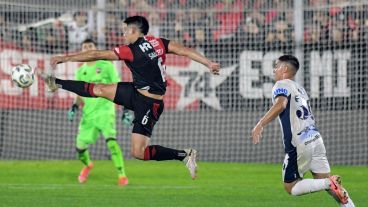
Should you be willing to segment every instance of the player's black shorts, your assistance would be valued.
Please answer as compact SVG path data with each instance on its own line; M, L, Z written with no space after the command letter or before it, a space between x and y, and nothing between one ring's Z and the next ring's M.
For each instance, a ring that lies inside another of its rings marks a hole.
M123 106L127 109L134 111L135 118L133 122L134 126L132 132L144 135L150 137L152 133L154 127L164 109L164 104L163 100L158 100L147 97L139 93L131 82L119 82L117 88L116 94L114 100L115 103Z

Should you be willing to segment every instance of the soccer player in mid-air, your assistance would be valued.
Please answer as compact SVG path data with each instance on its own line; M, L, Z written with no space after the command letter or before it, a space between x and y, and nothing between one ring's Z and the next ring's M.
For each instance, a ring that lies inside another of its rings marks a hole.
M128 179L125 172L124 165L123 155L120 147L116 140L115 111L115 104L103 98L85 98L77 96L71 108L68 113L68 119L72 121L80 105L83 103L83 112L76 141L76 148L78 157L84 165L77 180L81 183L86 182L90 171L94 166L90 158L88 146L96 142L100 133L104 136L108 150L110 151L112 160L118 173L118 185L123 186L128 184ZM111 61L99 60L85 63L76 71L76 80L91 82L105 83L106 84L119 82L119 77L115 67L114 66ZM94 41L90 39L86 39L82 44L82 52L86 51L97 50L96 45Z
M285 190L290 194L297 196L319 191L326 190L339 202L341 206L355 206L346 191L341 185L341 178L336 175L330 176L330 167L326 156L326 152L322 137L316 127L314 117L309 102L309 98L304 88L293 80L299 68L299 63L297 58L291 55L285 55L278 58L275 68L273 69L275 84L272 91L273 99L273 105L269 110L259 121L252 131L253 144L259 143L262 133L264 127L278 116L283 134L283 141L286 153L283 168L283 178ZM310 170L315 179L302 179L304 174Z
M124 61L131 71L133 76L133 82L120 82L116 84L103 84L89 83L81 81L65 80L58 79L50 75L42 74L41 76L45 81L51 91L55 91L59 88L73 92L83 97L103 97L127 108L134 111L135 116L131 139L131 153L133 157L142 160L178 160L183 161L189 170L192 179L196 178L197 169L196 158L196 150L189 148L190 149L179 150L168 148L158 145L149 145L151 135L154 127L164 109L163 97L166 91L165 66L166 54L169 53L187 57L208 67L209 71L218 76L220 67L218 63L213 62L194 50L186 47L178 43L162 38L147 36L149 25L148 21L143 16L133 16L125 19L122 26L124 38L126 45L122 45L117 47L112 50L98 50L88 51L73 55L59 56L52 57L51 64L54 68L58 63L73 62L87 62L99 60L120 60Z

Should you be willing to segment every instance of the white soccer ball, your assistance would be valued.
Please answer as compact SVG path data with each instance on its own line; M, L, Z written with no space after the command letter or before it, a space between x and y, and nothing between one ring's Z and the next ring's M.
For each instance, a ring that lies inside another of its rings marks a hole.
M22 88L26 88L32 85L34 81L34 71L31 66L30 66L26 64L19 64L21 65L16 65L12 70L12 75L11 73L12 80L18 87Z

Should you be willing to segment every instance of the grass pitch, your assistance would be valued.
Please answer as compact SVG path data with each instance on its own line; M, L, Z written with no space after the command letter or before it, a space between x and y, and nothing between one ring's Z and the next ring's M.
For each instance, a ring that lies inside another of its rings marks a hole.
M77 176L82 166L79 161L0 161L0 206L9 207L17 206L38 207L42 206L53 207L59 207L63 206L74 207L110 206L139 207L143 206L174 207L188 206L189 207L223 206L292 207L333 207L338 206L333 199L324 192L315 193L305 196L294 197L287 194L283 189L281 178L281 165L263 164L223 163L199 162L199 176L197 180L191 180L188 172L182 163L173 161L167 162L146 162L129 160L125 162L130 183L127 187L120 187L116 186L117 178L113 165L111 161L94 161L95 167L91 173L88 182L84 184L78 184ZM356 206L367 206L368 200L368 169L365 165L360 167L344 166L332 166L333 172L342 176L344 185L348 190Z

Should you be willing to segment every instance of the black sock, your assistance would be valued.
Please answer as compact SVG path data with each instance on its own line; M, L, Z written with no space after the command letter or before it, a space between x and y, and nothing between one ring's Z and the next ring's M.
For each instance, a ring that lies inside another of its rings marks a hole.
M147 147L146 147L145 151L144 160L154 160L158 161L167 160L178 160L182 161L186 156L187 155L185 151L184 150L180 150L172 149L164 147L157 145L152 145Z
M85 97L96 97L93 92L93 88L95 84L91 83L87 83L82 81L66 80L57 79L56 77L55 82L56 84L61 86L62 89L75 93L80 96Z

